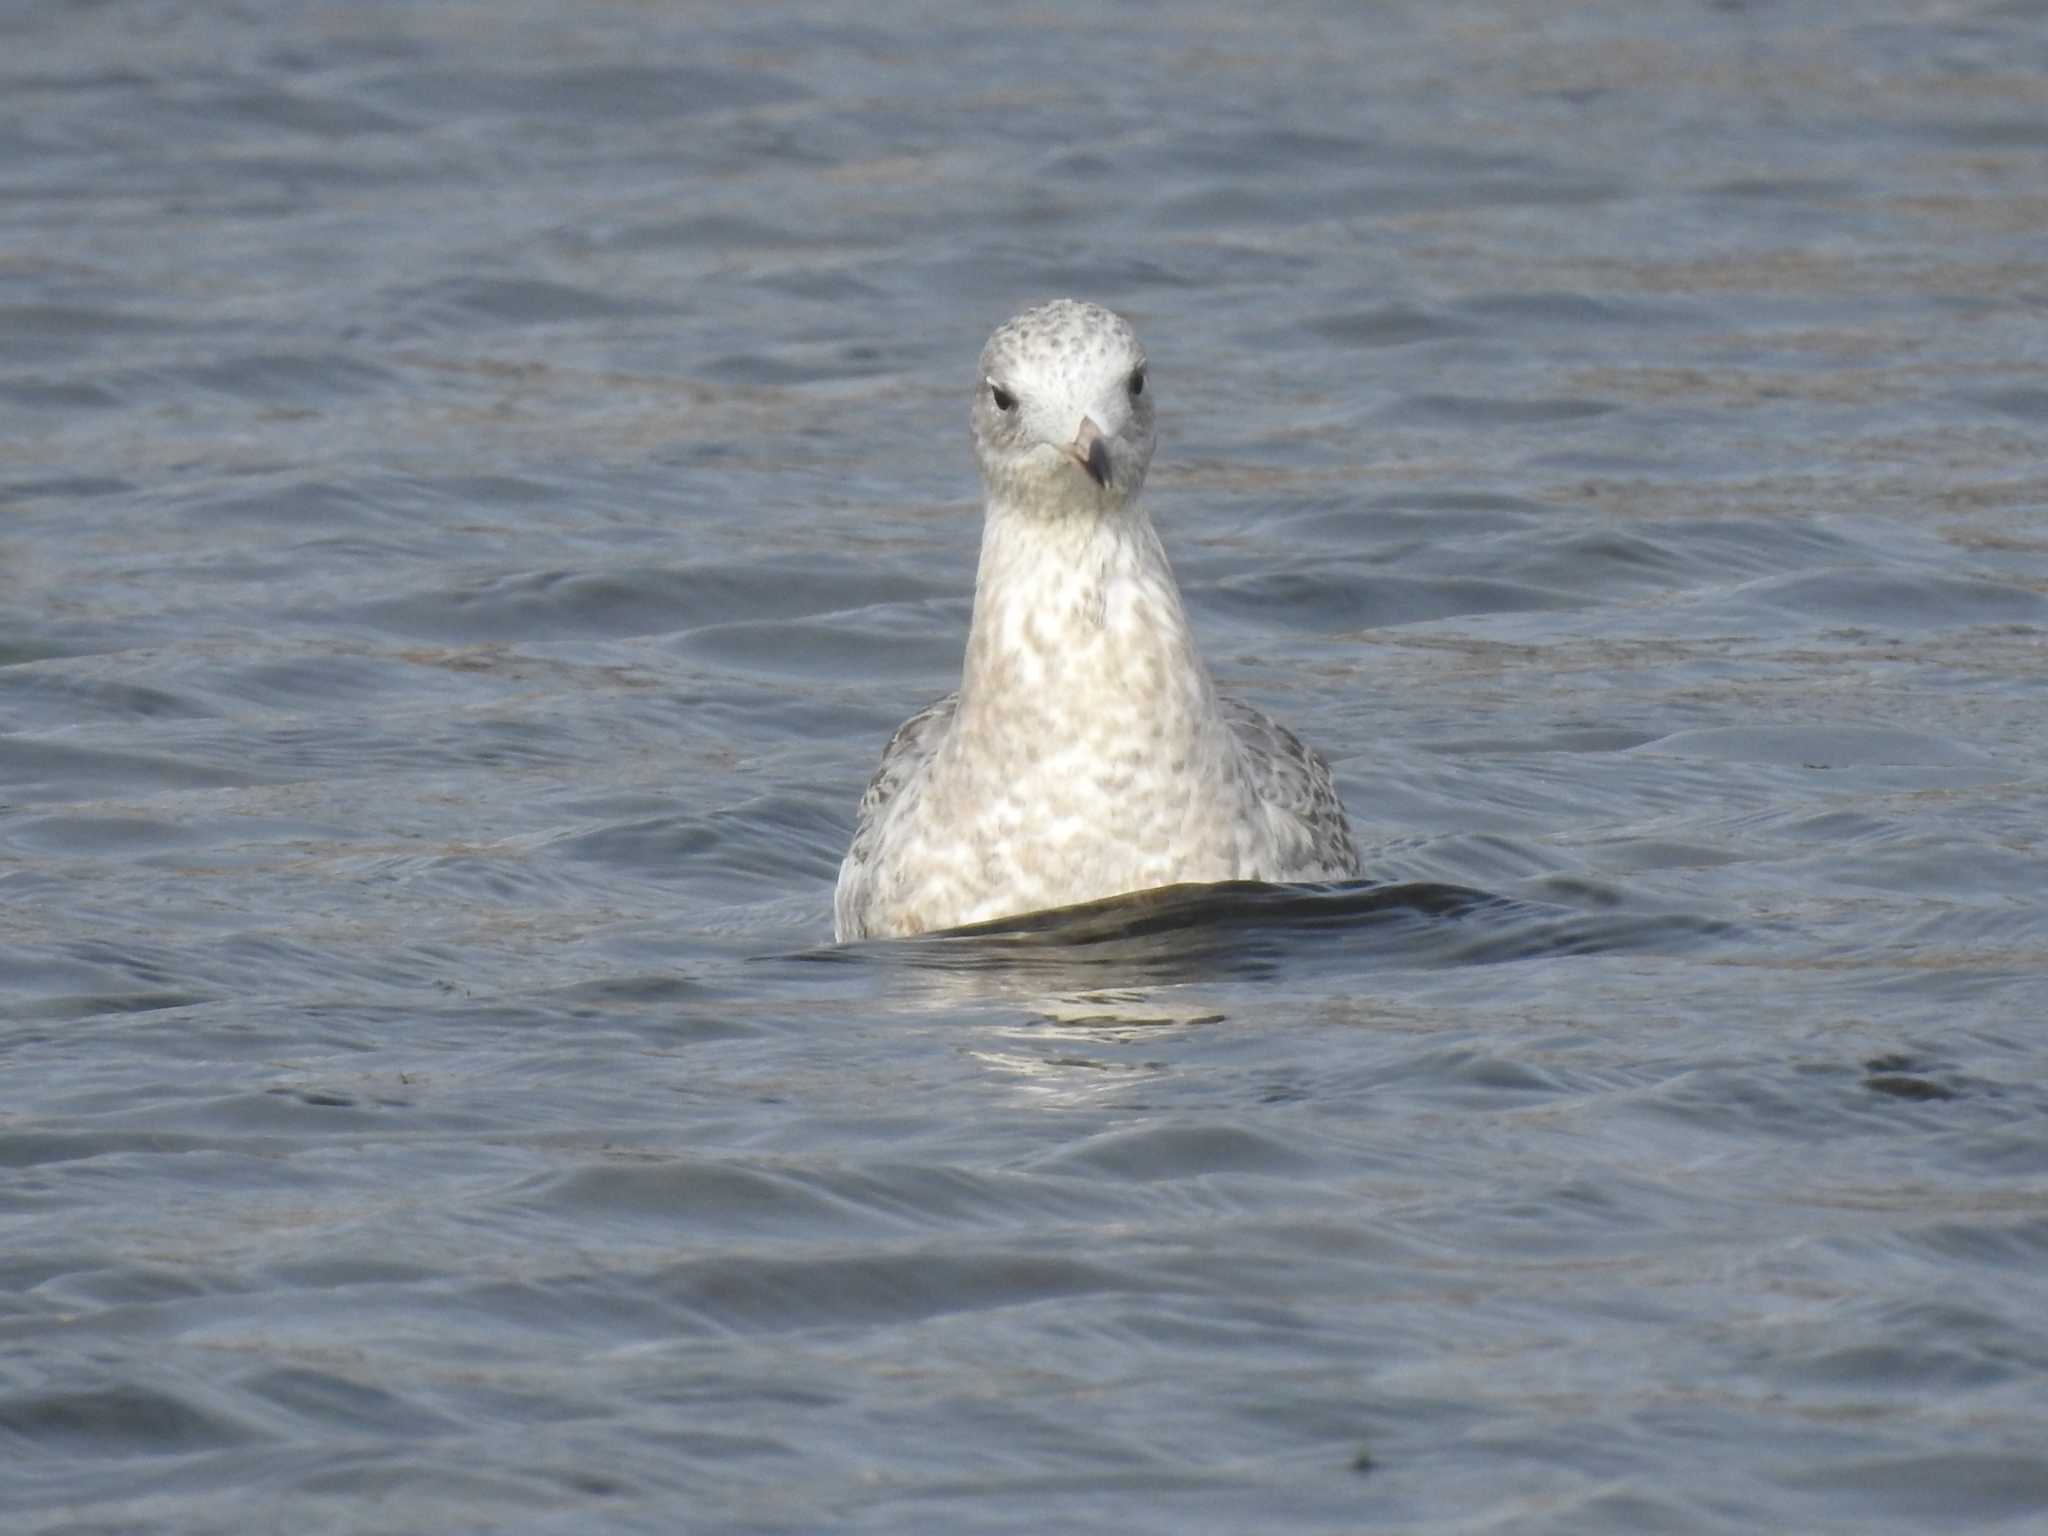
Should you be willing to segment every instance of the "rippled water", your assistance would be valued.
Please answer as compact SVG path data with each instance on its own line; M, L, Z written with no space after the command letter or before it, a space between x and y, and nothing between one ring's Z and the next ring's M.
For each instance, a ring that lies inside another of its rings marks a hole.
M1858 1532L2035 1528L2048 1518L2048 1087L2043 1087L2048 783L2048 6L2013 3L1101 6L162 3L18 6L0 17L0 1060L0 1510L10 1531ZM1131 313L1153 354L1163 440L1149 491L1217 673L1330 753L1380 891L1187 893L996 934L830 949L829 889L859 792L892 725L955 678L979 528L964 419L975 349L1009 310L1067 292Z

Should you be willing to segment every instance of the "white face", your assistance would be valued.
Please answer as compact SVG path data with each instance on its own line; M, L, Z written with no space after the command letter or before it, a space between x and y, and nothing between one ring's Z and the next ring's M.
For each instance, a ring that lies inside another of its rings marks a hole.
M1115 510L1137 495L1154 449L1152 394L1143 350L1130 324L1105 308L1073 300L1059 300L1022 312L997 329L982 352L972 423L976 456L992 497L1014 506L1054 513Z

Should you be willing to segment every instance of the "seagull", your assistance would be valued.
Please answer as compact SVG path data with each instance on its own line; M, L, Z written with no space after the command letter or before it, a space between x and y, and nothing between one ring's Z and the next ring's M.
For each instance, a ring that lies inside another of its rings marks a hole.
M986 490L984 532L960 689L910 717L894 734L864 795L834 894L837 941L915 935L1168 885L1220 881L1312 882L1356 878L1360 863L1327 760L1260 710L1218 692L1200 655L1166 553L1139 496L1154 449L1154 397L1144 350L1127 320L1093 303L1062 299L1025 310L996 329L982 351L971 416L973 444Z

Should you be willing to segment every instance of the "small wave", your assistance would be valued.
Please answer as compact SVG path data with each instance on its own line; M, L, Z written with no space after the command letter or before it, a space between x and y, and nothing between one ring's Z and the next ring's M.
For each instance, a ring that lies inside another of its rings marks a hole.
M1274 884L1248 881L1168 886L1061 908L1023 914L908 939L880 940L804 952L787 958L828 962L898 964L941 970L1051 972L1120 970L1135 980L1176 981L1208 976L1269 974L1291 955L1313 951L1326 962L1333 945L1347 958L1379 968L1475 965L1561 955L1681 949L1732 935L1734 925L1680 914L1590 913L1449 884L1350 882L1326 885Z

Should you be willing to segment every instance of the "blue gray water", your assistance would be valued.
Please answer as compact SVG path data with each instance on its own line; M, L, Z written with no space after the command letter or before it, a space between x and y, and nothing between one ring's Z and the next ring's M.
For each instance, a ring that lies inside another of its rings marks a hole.
M2048 5L2000 2L936 6L28 1L0 14L0 1512L8 1532L1901 1532L2048 1529L2048 773ZM1015 935L830 950L830 887L859 793L892 726L955 677L979 531L965 408L980 339L1014 307L1062 293L1129 312L1152 352L1162 440L1149 492L1217 673L1331 755L1373 875L1504 898L1236 893Z

